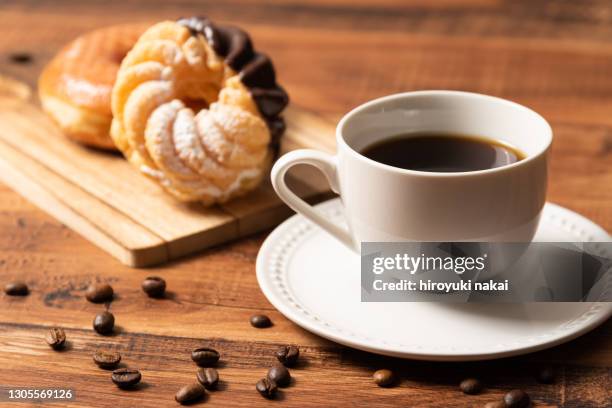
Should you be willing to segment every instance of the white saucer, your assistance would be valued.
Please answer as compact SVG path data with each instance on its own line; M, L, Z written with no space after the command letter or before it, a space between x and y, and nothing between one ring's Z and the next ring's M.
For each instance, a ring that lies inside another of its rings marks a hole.
M360 258L329 235L299 215L295 215L276 228L264 242L257 259L257 276L260 287L267 298L286 317L307 330L344 345L380 354L421 360L462 361L499 358L541 350L573 339L591 330L608 319L612 313L612 303L555 303L487 304L395 303L362 303L360 287ZM609 241L610 237L602 228L578 214L553 204L546 204L536 239L542 241ZM340 200L336 198L316 206L334 220L342 219L342 208Z

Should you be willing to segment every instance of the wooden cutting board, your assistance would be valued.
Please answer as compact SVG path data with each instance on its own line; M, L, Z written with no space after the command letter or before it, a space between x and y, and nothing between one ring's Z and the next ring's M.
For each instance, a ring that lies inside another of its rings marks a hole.
M28 86L8 78L0 77L0 180L33 203L125 264L135 267L144 267L162 263L200 250L272 227L292 213L279 199L268 182L246 197L216 207L206 208L198 203L186 204L178 202L164 192L152 181L139 174L121 155L86 148L68 140L40 109ZM294 107L286 111L285 117L288 127L283 139L281 153L298 148L306 147L329 151L334 151L333 123ZM302 197L314 201L327 196L327 186L313 182L312 172L303 169L290 177L293 187Z

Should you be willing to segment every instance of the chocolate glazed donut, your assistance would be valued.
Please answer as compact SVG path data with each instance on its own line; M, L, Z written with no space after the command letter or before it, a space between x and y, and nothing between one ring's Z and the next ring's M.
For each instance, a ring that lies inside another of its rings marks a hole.
M178 23L188 28L193 35L202 35L217 54L225 59L226 64L238 73L241 81L248 89L261 114L265 119L271 135L271 146L277 153L280 145L280 139L286 127L283 117L278 116L288 104L290 98L283 88L276 83L276 75L272 62L267 55L254 51L251 40L248 34L237 27L216 25L204 17L179 18Z
M181 201L198 201L207 206L228 201L252 192L266 177L279 146L279 138L285 127L280 112L288 103L287 93L276 83L275 71L268 57L255 51L248 35L234 27L217 26L204 18L191 18L178 21L164 21L154 24L145 31L121 63L113 89L112 102L113 121L110 133L117 147L140 172L156 182L166 191Z

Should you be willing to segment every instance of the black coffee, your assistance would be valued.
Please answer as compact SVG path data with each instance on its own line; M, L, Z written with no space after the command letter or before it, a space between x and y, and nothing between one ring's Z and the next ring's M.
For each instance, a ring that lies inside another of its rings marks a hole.
M380 163L404 169L431 172L463 172L489 169L503 166L517 162L525 158L524 154L518 150L502 142L475 136L438 133L410 133L389 138L366 147L360 152L365 156Z

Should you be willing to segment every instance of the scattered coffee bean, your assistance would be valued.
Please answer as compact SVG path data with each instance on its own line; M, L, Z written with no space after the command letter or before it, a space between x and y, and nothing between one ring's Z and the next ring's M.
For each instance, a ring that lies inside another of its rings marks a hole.
M64 347L66 339L65 331L61 328L50 328L45 336L45 340L49 346L53 348L54 350L58 350Z
M219 380L219 376L217 370L213 368L200 368L197 373L197 381L207 389L212 390L210 389L215 389L217 385Z
M518 389L516 389L507 393L504 397L504 401L507 407L508 408L523 408L528 407L531 401L529 395L523 391Z
M107 311L102 312L96 315L93 322L93 326L94 330L100 334L105 335L109 334L113 331L115 320L114 315Z
M142 283L142 288L145 293L150 297L158 298L163 296L165 292L166 287L166 283L164 279L160 277L155 276L151 276L146 278Z
M114 292L112 287L107 284L92 284L87 290L85 294L87 300L94 303L101 303L112 300Z
M113 371L111 377L112 381L120 388L129 388L134 386L141 381L141 374L138 370L134 369L126 368L121 368Z
M503 400L497 400L499 401L494 401L486 403L484 408L508 408Z
M192 351L191 356L192 360L199 366L204 367L215 365L218 361L220 357L219 353L215 350L211 348L202 347Z
M478 379L474 378L467 378L461 382L459 386L462 392L469 395L473 395L477 394L481 392L483 387L481 382Z
M388 369L381 369L376 371L375 371L373 375L373 379L376 384L381 387L389 387L394 384L396 380L394 372Z
M29 294L29 290L27 285L24 282L16 281L6 284L4 288L5 293L10 296L26 296Z
M27 64L31 62L32 60L32 55L28 53L24 52L16 52L9 55L9 57L10 61L17 64Z
M181 404L189 404L197 401L204 397L205 393L205 389L201 385L197 383L192 383L194 384L187 385L183 387L177 392L175 396L175 400Z
M271 399L275 396L277 389L276 383L268 378L261 378L256 384L256 389L264 398Z
M537 381L543 384L550 384L554 383L556 375L554 369L551 367L545 367L541 368L537 375Z
M294 366L298 359L299 355L299 348L295 346L282 346L276 351L276 356L279 362L288 367Z
M250 322L253 327L258 328L266 328L271 327L272 323L269 317L265 315L255 315L250 318Z
M102 350L98 350L94 353L93 358L94 362L101 368L106 369L113 369L119 364L121 360L121 356L119 352Z
M273 381L280 387L285 387L289 385L291 378L289 370L284 366L280 364L276 364L268 370L267 377L268 379Z

